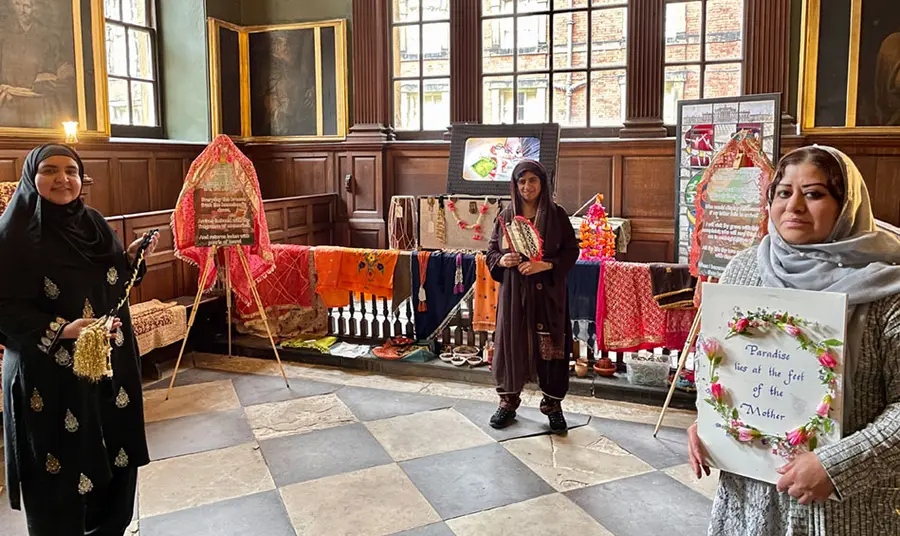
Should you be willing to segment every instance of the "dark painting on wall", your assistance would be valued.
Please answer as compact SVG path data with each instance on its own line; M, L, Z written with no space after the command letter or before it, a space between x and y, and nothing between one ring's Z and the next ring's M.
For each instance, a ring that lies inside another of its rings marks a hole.
M250 91L252 135L264 137L317 136L316 52L314 28L250 33L249 41Z
M0 127L23 129L60 129L61 121L78 120L78 90L76 76L76 42L74 28L73 2L69 0L0 0Z
M867 0L862 6L862 13L859 52L857 116L857 126L900 126L900 12L896 0Z
M221 112L221 127L222 133L239 137L242 133L242 124L240 98L241 89L239 31L226 27L218 27L219 37L219 52L221 80L220 88L222 105Z

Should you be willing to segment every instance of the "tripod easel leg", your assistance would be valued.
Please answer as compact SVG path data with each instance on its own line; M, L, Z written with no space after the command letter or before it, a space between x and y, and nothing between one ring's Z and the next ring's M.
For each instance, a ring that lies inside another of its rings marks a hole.
M192 327L195 321L199 306L200 301L207 281L208 269L210 265L214 260L217 249L215 246L211 246L206 263L203 269L199 286L193 305L187 328L170 382L165 399L168 400L174 385L180 365Z
M267 334L273 349L273 351L277 360L283 377L288 388L290 387L286 374L270 329L262 301L260 297L247 260L241 246L236 246L240 259L247 277L252 292L260 313L261 318L266 328Z
M701 309L699 307L697 313L691 327L688 337L680 357L678 365L672 382L669 389L665 403L662 409L654 430L653 437L656 437L661 426L665 415L673 397L678 378L685 366L688 355L698 336L699 332L701 316Z
M224 263L225 263L226 281L226 295L228 343L228 357L232 357L233 353L232 348L232 290L230 262L230 257L226 251Z

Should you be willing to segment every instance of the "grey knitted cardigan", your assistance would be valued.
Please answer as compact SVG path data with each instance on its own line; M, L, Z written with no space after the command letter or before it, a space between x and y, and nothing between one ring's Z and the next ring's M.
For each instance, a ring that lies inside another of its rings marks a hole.
M865 328L854 376L844 381L853 381L852 399L848 405L851 413L844 416L844 439L836 444L820 448L816 453L833 482L840 500L809 506L801 505L788 495L776 492L775 486L729 473L722 473L713 507L708 536L900 536L900 295L894 295L869 304L864 321ZM757 251L755 247L737 255L728 266L721 280L724 284L761 286L757 265Z

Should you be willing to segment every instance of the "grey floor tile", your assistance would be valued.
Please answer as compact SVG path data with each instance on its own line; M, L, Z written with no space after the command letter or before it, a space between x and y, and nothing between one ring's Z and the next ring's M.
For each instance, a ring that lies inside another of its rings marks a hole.
M174 387L217 381L238 379L245 375L208 369L191 368L179 370L175 380ZM143 389L146 391L162 389L168 389L172 377L169 377L158 381L147 386Z
M389 455L362 424L354 424L314 432L277 438L260 442L261 448L273 478L278 487L368 468L394 462Z
M179 511L168 514L142 519L140 523L140 536L244 536L252 534L270 536L294 536L295 532L277 490L274 490L203 506Z
M497 408L497 404L472 400L460 400L454 405L454 409L461 413L495 440L504 441L550 433L548 418L537 409L533 408L520 407L517 411L516 420L506 428L499 430L492 428L489 424L490 419ZM570 429L573 429L587 425L592 418L587 415L565 412L565 416Z
M451 408L457 400L448 398L368 388L347 387L337 392L338 397L347 405L359 420L365 422L379 420L426 411Z
M554 492L553 488L507 451L500 444L495 444L418 459L400 464L406 473L443 519L449 519L534 498Z
M279 376L247 375L242 375L232 381L241 403L244 407L268 403L277 402L332 393L338 390L341 386L310 380L290 378L290 388L286 387L283 377Z
M681 429L664 427L660 429L658 436L653 438L653 425L598 418L594 418L591 422L591 426L598 430L601 434L614 442L630 453L645 461L656 469L665 469L686 463L688 459L687 436L685 430Z
M170 419L148 423L145 428L151 459L156 460L234 446L254 440L254 436L245 416L243 408L225 411L219 411Z
M445 523L441 522L398 533L392 536L454 536L453 532Z
M654 472L570 492L565 494L616 536L637 536L656 535L677 536L698 536L706 534L712 505L710 500L661 472Z

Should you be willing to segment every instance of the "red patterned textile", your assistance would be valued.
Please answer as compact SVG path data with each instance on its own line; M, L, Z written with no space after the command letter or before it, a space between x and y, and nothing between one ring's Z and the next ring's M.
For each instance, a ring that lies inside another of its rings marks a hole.
M195 221L194 192L214 166L223 159L234 166L237 180L241 183L244 193L250 201L254 216L254 246L242 246L254 281L259 282L275 269L275 261L270 243L267 222L263 211L259 183L252 162L236 147L228 136L220 135L210 144L192 164L186 178L172 217L172 225L175 242L175 256L200 268L202 281L204 268L207 274L204 291L210 289L216 281L216 265L222 258L207 262L210 248L195 246ZM253 302L250 285L238 253L238 245L225 248L223 255L229 255L232 286L240 301ZM219 273L225 270L221 264Z
M258 289L264 308L268 311L274 308L299 306L312 307L312 291L310 279L310 246L274 244L272 248L275 261L275 270L268 276L258 283ZM252 316L258 313L256 304L251 294L246 296L241 296L236 305L238 315L243 317ZM251 290L248 288L239 290L235 287L235 294Z
M602 338L597 342L601 350L632 351L665 346L667 320L665 311L653 300L649 265L645 264L608 261L603 263L603 286L604 300L598 300L598 326L602 326Z
M675 309L671 310L666 310L666 324L665 347L674 350L682 350L690 332L695 317L698 312L694 309Z

